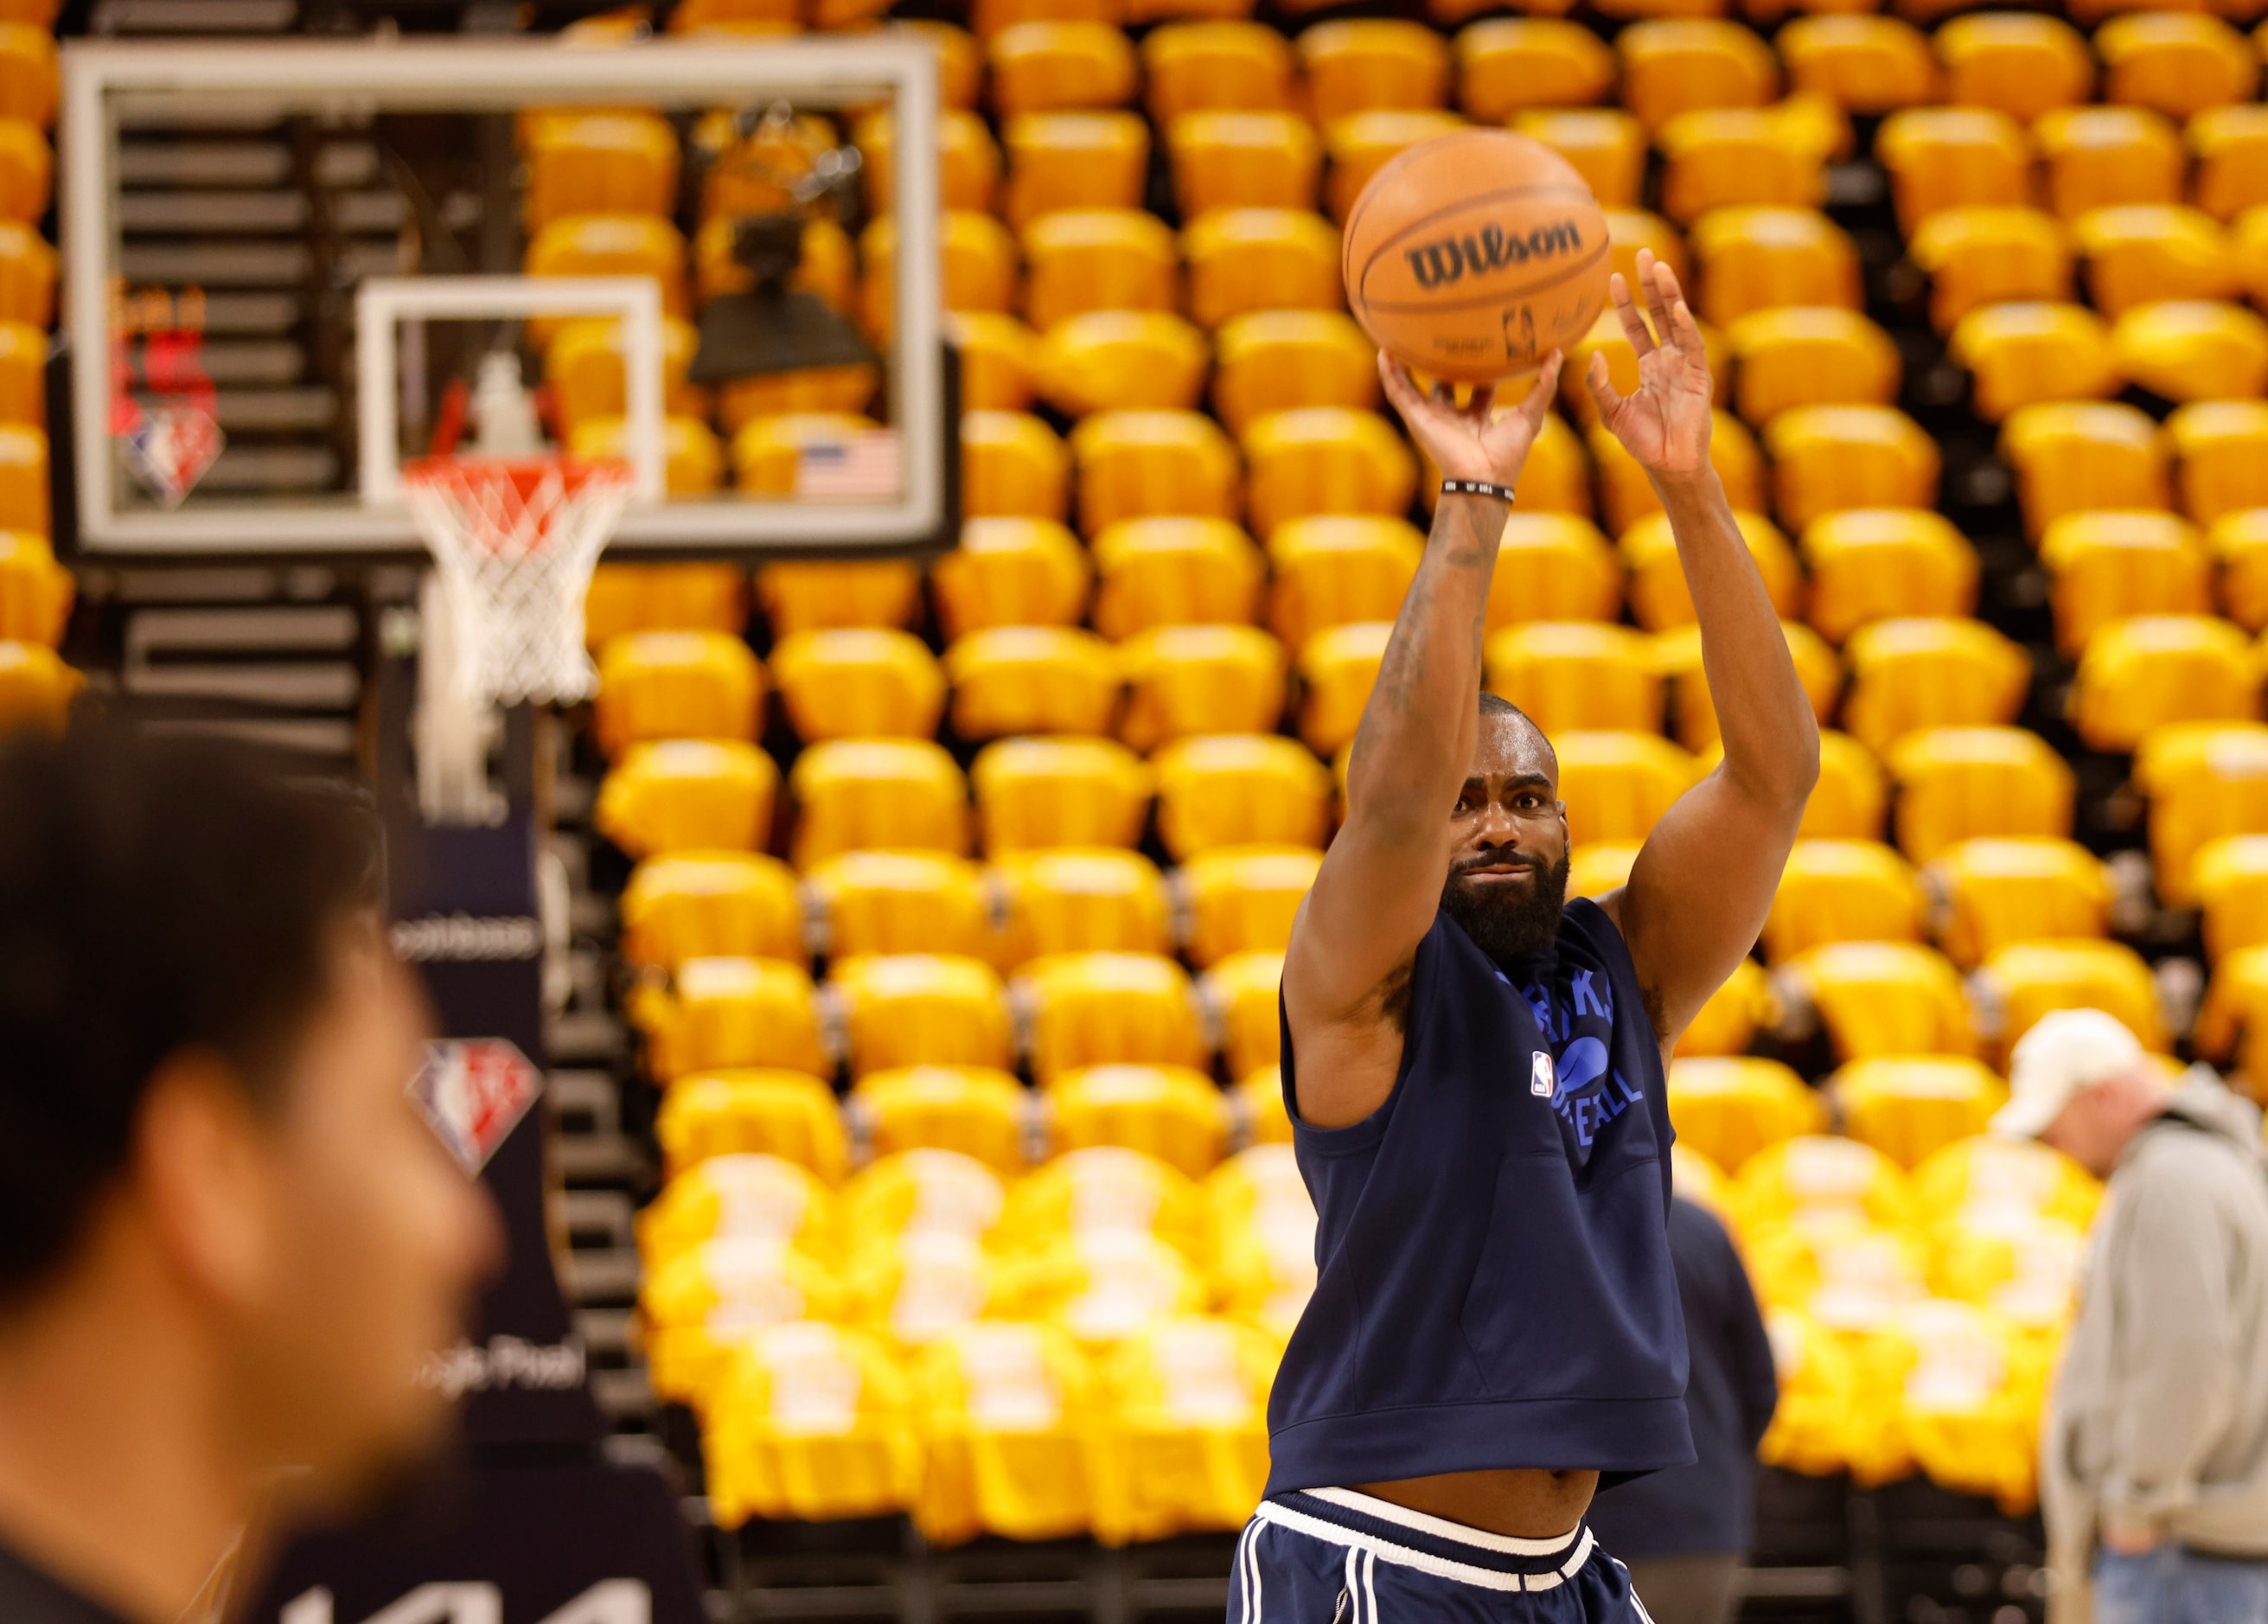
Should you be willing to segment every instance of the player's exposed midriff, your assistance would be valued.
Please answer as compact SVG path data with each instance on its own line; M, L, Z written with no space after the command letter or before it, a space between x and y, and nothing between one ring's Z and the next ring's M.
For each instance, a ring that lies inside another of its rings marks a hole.
M1497 1469L1447 1473L1390 1481L1349 1485L1358 1492L1482 1532L1514 1538L1550 1539L1570 1532L1579 1524L1596 1493L1599 1473L1594 1471L1557 1471L1535 1469Z

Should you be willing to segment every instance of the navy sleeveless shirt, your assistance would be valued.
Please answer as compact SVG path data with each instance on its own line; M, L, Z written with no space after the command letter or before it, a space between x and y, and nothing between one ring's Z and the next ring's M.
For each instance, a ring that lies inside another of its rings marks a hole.
M1588 898L1567 904L1554 947L1507 976L1443 912L1417 951L1403 1052L1391 1095L1368 1118L1342 1128L1314 1128L1298 1117L1292 1037L1285 1022L1281 1076L1300 1168L1318 1211L1316 1289L1292 1335L1270 1397L1270 1494L1482 1469L1600 1470L1604 1484L1695 1459L1683 1399L1689 1369L1681 1306L1667 1237L1672 1139L1660 1051L1625 945L1612 920Z

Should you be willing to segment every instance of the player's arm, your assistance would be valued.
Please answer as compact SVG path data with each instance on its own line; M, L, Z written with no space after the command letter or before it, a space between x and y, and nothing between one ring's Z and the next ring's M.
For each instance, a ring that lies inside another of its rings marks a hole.
M1667 511L1698 622L1705 676L1720 724L1724 762L1672 807L1644 845L1626 887L1608 897L1668 1046L1752 947L1766 917L1819 768L1818 729L1771 603L1708 458L1712 389L1701 335L1670 271L1641 250L1638 270L1660 344L1647 332L1619 275L1611 288L1626 335L1640 357L1641 387L1625 400L1609 382L1603 357L1595 358L1587 381L1609 429L1646 469Z
M1352 745L1347 780L1347 816L1297 917L1282 982L1286 1014L1296 1032L1355 1020L1379 1007L1382 989L1408 965L1437 912L1451 842L1450 816L1469 770L1476 741L1486 602L1507 508L1493 497L1442 494L1419 566L1403 602ZM1519 408L1492 419L1491 390L1481 388L1461 408L1445 384L1425 396L1400 363L1381 354L1384 388L1417 441L1447 477L1513 485L1551 403L1561 358L1554 351ZM1325 1127L1360 1120L1381 1104L1391 1085L1391 1066L1382 1078L1362 1075L1361 1068L1300 1068L1295 1073L1302 1117Z

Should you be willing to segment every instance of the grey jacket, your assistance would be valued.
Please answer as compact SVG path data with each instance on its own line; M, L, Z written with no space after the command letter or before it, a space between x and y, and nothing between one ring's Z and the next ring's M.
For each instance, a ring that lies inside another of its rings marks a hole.
M2102 1523L2146 1529L2211 1554L2268 1556L2268 1159L2264 1159L2261 1112L2198 1067L2176 1094L2169 1113L2136 1134L2114 1170L2089 1239L2078 1316L2067 1340L2043 1429L2042 1489L2058 1624L2091 1616L2084 1578Z

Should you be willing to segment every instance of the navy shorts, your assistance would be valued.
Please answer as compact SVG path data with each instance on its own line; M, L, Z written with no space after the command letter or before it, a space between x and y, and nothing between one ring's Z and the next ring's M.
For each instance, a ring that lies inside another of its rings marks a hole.
M1555 1539L1526 1539L1490 1534L1341 1488L1288 1492L1263 1502L1240 1538L1232 1578L1227 1624L1414 1624L1440 1620L1479 1624L1651 1624L1623 1566L1601 1549L1587 1524Z

